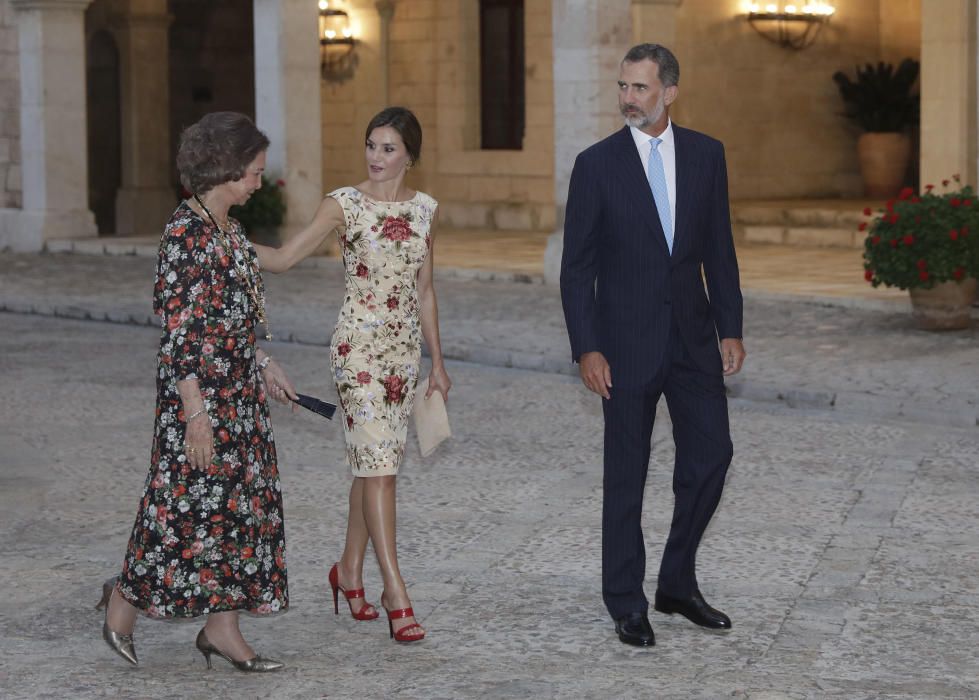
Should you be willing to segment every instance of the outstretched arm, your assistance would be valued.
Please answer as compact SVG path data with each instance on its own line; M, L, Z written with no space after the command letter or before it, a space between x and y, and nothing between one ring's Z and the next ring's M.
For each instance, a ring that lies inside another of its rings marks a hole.
M258 255L260 267L264 270L276 273L286 271L313 253L333 230L345 224L342 206L333 197L325 197L309 225L278 248L255 244L254 247Z

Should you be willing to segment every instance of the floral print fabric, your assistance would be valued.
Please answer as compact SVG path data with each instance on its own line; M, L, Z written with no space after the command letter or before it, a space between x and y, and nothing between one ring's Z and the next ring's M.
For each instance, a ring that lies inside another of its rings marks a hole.
M329 193L344 209L345 228L339 235L346 277L346 292L331 344L331 363L343 413L347 455L354 476L396 475L404 455L408 419L412 410L419 371L421 340L416 277L429 252L432 219L438 202L420 191L410 200L402 202L376 202L352 186Z
M255 355L256 316L246 288L236 277L233 255L257 273L256 257L239 224L233 221L228 237L232 250L222 249L212 227L183 203L171 217L160 245L153 309L162 317L163 331L158 358L156 418L150 468L124 563L119 589L127 600L153 617L184 617L234 610L268 613L284 610L288 604L283 512L277 461L266 396L259 376ZM215 455L207 470L192 470L184 454L186 420L176 381L196 377L214 430Z

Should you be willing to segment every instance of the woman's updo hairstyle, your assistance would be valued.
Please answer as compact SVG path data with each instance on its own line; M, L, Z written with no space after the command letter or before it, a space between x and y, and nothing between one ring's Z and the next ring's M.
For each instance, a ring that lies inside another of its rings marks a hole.
M420 158L422 142L422 129L415 115L407 108L395 106L386 108L374 116L369 123L366 130L365 141L369 138L374 129L387 126L396 130L402 139L413 164L417 164Z

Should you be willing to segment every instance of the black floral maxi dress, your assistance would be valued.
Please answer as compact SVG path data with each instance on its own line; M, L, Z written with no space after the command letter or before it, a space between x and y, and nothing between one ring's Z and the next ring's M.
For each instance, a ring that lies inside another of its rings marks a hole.
M158 360L156 420L150 467L125 559L119 589L126 600L153 617L187 617L239 609L263 614L283 611L288 605L283 512L277 461L266 396L257 370L255 309L244 285L239 281L231 255L237 256L258 274L254 251L236 221L229 235L233 251L224 250L214 236L215 229L183 203L171 217L161 242L153 306L164 322ZM207 470L192 470L184 454L186 418L175 382L197 377L215 436L215 455Z

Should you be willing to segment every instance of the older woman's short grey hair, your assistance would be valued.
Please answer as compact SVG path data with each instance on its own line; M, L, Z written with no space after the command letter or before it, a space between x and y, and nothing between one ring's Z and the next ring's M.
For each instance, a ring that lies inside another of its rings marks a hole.
M235 112L213 112L206 115L182 132L176 158L176 163L182 185L192 193L202 195L214 187L243 178L247 167L260 153L268 148L269 141L265 134L259 130L248 116Z

